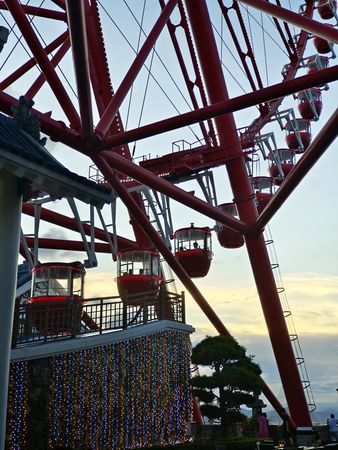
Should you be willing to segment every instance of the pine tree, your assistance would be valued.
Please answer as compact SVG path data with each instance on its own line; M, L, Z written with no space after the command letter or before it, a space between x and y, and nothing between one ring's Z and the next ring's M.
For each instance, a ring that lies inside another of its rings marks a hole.
M211 419L219 419L224 433L227 433L227 426L234 422L243 420L243 415L240 410L240 405L249 405L255 403L262 390L262 382L259 376L262 373L260 367L253 360L253 356L246 356L246 349L237 342L234 338L226 336L218 336L214 337L207 337L192 349L192 363L199 365L197 366L207 367L212 370L212 374L197 376L192 378L191 383L193 387L193 394L198 398L200 402L201 413Z

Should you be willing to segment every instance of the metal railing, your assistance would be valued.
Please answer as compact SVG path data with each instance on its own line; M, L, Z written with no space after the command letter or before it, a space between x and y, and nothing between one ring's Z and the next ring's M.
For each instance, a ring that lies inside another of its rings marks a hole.
M163 290L158 294L151 292L124 296L122 300L120 297L102 297L86 299L82 302L72 298L68 301L50 303L46 302L31 305L27 303L16 307L13 328L12 348L24 346L84 335L96 335L117 330L121 330L161 320L170 320L185 323L185 304L184 293L178 294Z

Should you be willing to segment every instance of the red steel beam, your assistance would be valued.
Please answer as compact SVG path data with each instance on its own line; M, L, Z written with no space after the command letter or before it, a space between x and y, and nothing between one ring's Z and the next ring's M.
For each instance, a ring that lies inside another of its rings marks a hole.
M98 155L92 158L95 163L113 188L115 189L119 197L134 217L147 235L149 239L165 259L185 287L191 294L207 317L212 321L223 334L230 335L222 322L211 307L178 261L169 249L164 241L150 223L146 215L132 197L118 180L113 170L103 156Z
M119 108L146 60L150 52L167 22L173 10L176 6L178 0L169 0L167 4L163 9L153 28L146 39L142 47L124 78L97 125L95 132L98 137L102 138L106 135L113 120Z
M77 232L79 231L78 225L75 219L66 216L47 209L45 208L41 208L40 218L45 221L64 228ZM119 249L138 249L139 247L137 243L128 239L118 236L117 235L117 240ZM24 203L22 206L22 212L27 215L34 217L35 213L34 209L34 205L29 203ZM102 241L107 242L107 238L105 232L101 229L94 227L94 237ZM83 224L83 228L84 232L87 236L91 236L91 227L87 224ZM111 238L113 239L113 235L109 233Z
M67 93L62 83L56 73L54 68L50 62L39 40L33 30L21 6L17 0L5 0L8 9L11 13L17 25L21 31L23 36L28 44L35 58L46 78L50 86L67 117L73 129L80 129L80 120L78 114Z
M322 38L332 42L338 43L338 30L327 25L284 8L262 0L238 0L239 2L250 6L260 11L293 25Z
M57 20L66 22L67 21L67 17L65 13L63 12L39 7L26 5L22 5L23 10L25 14L29 14L29 15L41 17L49 19ZM7 6L5 2L6 1L1 0L0 3L0 10L7 10Z
M93 158L98 167L115 190L125 205L131 212L150 240L162 255L186 289L191 295L206 316L214 326L220 335L231 336L228 330L210 305L178 261L168 248L163 240L152 226L144 213L131 196L118 180L113 170L102 155L98 155ZM282 410L282 406L278 400L273 394L264 381L261 379L264 391L269 399L273 407L278 411Z
M230 228L245 234L248 230L249 224L235 218L229 214L227 214L219 208L213 206L178 187L172 184L168 181L160 177L156 176L151 172L131 162L125 158L115 153L109 152L103 152L104 158L108 162L112 168L121 172L124 174L133 178L141 183L146 185L154 189L183 204L188 206L196 211L222 223Z
M311 426L311 421L302 384L297 366L276 285L263 235L246 238L246 245L270 338L290 412L293 419L297 426ZM229 99L228 94L221 67L217 48L207 7L205 0L186 0L186 5L209 97L212 103ZM226 155L237 157L227 161L226 166L239 215L242 220L253 223L257 217L257 210L252 195L252 191L241 147L238 140L235 122L232 113L215 119L220 145L225 148ZM263 391L268 399L272 391ZM282 414L280 408L277 413Z
M36 80L32 85L26 92L25 97L28 99L33 99L34 97L41 88L46 81L46 80L43 74L40 74ZM51 63L55 68L65 55L69 49L70 45L70 40L68 36L65 41L60 47L51 60Z
M80 113L82 128L82 136L85 138L91 138L93 134L93 117L91 100L90 77L89 73L88 54L87 42L86 21L83 0L66 0L69 32L71 40L73 59L79 104Z
M65 0L51 0L51 1L62 9L66 10Z
M313 141L299 161L288 175L276 192L267 206L260 215L252 228L252 233L259 233L265 226L295 189L305 176L333 142L338 134L338 110L337 108L323 128Z
M334 81L338 79L338 66L334 66L316 72L312 74L308 74L289 81L276 84L251 93L245 94L231 99L216 101L210 106L179 115L147 125L104 139L101 145L97 149L104 149L135 141L159 134L189 125L211 118L215 118L219 116L237 111L295 93L299 91L311 88L316 86Z
M86 23L89 58L91 82L99 115L101 116L104 112L112 97L113 93L104 42L103 38L97 1L93 0L89 6L88 0L85 3L87 24Z
M35 58L32 58L29 60L16 70L10 74L7 78L0 82L0 89L4 90L14 82L16 81L27 72L37 64ZM44 51L48 54L52 52L62 44L63 44L68 37L68 30L61 35L44 48Z
M38 238L38 244L39 248L48 249L62 250L69 251L81 251L85 252L86 250L83 241L66 240L45 238ZM107 254L111 253L111 249L109 243L95 243L95 252L98 253L107 253ZM34 238L25 237L26 241L29 248L34 248Z

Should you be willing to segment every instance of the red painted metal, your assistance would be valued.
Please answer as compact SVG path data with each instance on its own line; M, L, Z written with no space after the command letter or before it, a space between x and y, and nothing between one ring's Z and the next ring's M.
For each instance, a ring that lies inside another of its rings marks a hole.
M299 133L299 137L302 144L302 147L300 144L296 133L292 126L288 123L286 124L285 129L287 134L285 139L288 147L293 150L298 154L303 153L307 149L311 142L312 138L310 121L302 118L296 118L295 121L297 125Z
M82 0L66 0L68 24L72 47L73 61L74 66L81 121L82 128L81 133L84 138L91 138L93 134L93 116L91 100L90 78L89 71L86 25L84 5Z
M225 248L241 248L244 244L244 239L243 235L229 228L221 226L221 224L218 224L217 238L221 246ZM237 208L234 203L227 203L223 204L220 204L217 206L223 210L223 211L228 213L235 217L239 216L238 215Z
M65 0L51 0L54 4L58 5L60 8L65 10L66 8L65 4Z
M292 418L298 426L311 426L311 420L308 410L302 384L293 352L289 336L264 240L263 235L248 237L246 242L250 261L272 345L284 390ZM209 97L213 103L223 100L228 100L228 95L219 61L218 53L211 26L208 11L204 0L197 1L185 0L194 36ZM242 220L254 222L257 216L257 211L251 193L251 188L248 177L241 148L238 141L235 123L231 113L223 117L215 119L216 126L221 144L225 148L225 152L232 155L237 154L239 158L228 161L226 165L232 190L238 209L239 215ZM263 1L264 5L270 5Z
M187 290L191 295L206 316L214 326L220 335L231 336L231 335L223 323L189 276L168 248L162 239L151 225L148 219L142 210L117 179L116 179L114 171L106 160L101 156L95 156L94 159L101 171L114 188L121 199L128 209L132 211L135 218L147 234L157 249L165 259ZM269 400L271 404L275 407L276 411L281 411L282 406L263 380L263 391Z
M61 21L65 22L67 21L67 17L65 13L60 11L57 11L36 6L22 5L23 10L25 14L28 14L34 16ZM7 10L7 6L5 1L1 0L0 3L0 10Z
M208 104L204 87L203 82L194 49L187 19L182 3L178 1L178 9L180 13L180 19L179 26L183 28L186 38L193 69L193 79L190 75L183 54L176 36L177 27L169 20L167 24L168 28L181 70L184 79L187 87L193 108L194 109L198 109L199 105L195 93L195 89L198 89L201 99L202 105L205 106ZM209 131L206 128L204 122L200 122L201 131L205 142L211 142L216 146L216 139L214 127L210 118L207 123ZM164 8L165 4L163 0L160 0L161 7Z
M77 223L75 219L66 216L47 209L45 208L41 208L41 220L43 220L54 224L77 232L79 231ZM119 249L128 248L139 248L138 244L128 239L118 236L117 238ZM22 207L22 212L33 217L35 213L34 210L34 205L29 203L24 203ZM102 241L107 242L107 238L104 230L99 229L94 226L94 236ZM84 232L87 236L91 236L91 227L87 224L83 224L83 228ZM109 233L111 238L113 239L113 235Z
M251 87L253 91L263 88L263 85L261 77L255 58L251 42L248 35L239 4L234 2L229 8L225 6L222 0L219 0L218 2L222 12L223 16L228 28L230 33L239 57L241 61ZM244 41L246 48L244 52L239 37L239 30L233 26L233 24L228 14L229 9L232 13L233 9L236 13L241 30L243 35ZM256 83L253 77L249 66L247 62L247 58L249 58L253 68L256 79Z
M322 19L327 20L331 19L331 18L335 17L334 13L336 12L337 6L337 1L335 0L330 1L328 0L320 0L318 5L317 8L318 12Z
M176 116L144 126L121 133L118 135L109 137L103 140L101 145L96 146L97 149L104 149L113 147L152 136L182 127L193 124L211 117L215 118L222 115L237 111L278 98L284 97L299 91L317 86L318 84L336 81L338 77L338 65L305 75L289 81L276 84L251 93L246 94L228 100L216 101L210 106Z
M103 38L99 14L96 0L93 0L89 6L88 1L85 2L87 24L86 22L90 68L91 82L99 114L101 117L113 95L107 60ZM110 129L113 133L124 131L119 127L121 120L116 118L119 116L118 113L114 120L114 129Z
M113 96L113 93L107 61L104 42L102 34L100 18L97 1L93 0L90 5L88 1L85 2L85 7L87 23L87 32L89 56L90 73L92 86L99 114L102 116ZM146 248L152 245L131 215L130 222L133 228L135 236L140 245ZM118 134L124 131L119 111L114 117L108 131L108 134ZM121 155L131 161L131 154L128 145L123 145L114 147L114 152ZM138 193L133 194L139 205L144 206ZM94 141L94 148L96 144Z
M287 179L283 183L274 195L270 203L267 207L261 214L252 228L251 232L255 234L261 231L279 209L289 196L295 189L309 171L329 147L338 135L338 108L334 113L314 140L300 160L289 174Z
M176 6L178 0L169 0L159 17L150 33L148 35L142 47L120 85L113 98L109 104L97 125L95 130L98 137L103 138L107 133L114 117L142 67L151 50L156 42L159 35L166 24L173 10Z
M203 425L203 419L202 415L200 411L199 404L196 397L194 395L192 398L192 410L193 408L192 421L193 421L197 423L197 425Z
M24 64L19 68L13 72L6 78L0 82L0 89L3 90L9 86L16 81L27 72L37 64L35 58L32 58ZM68 31L66 31L44 48L45 54L49 54L65 42L68 37Z
M319 118L322 111L323 105L321 93L321 90L317 88L318 89L313 89L305 91L301 91L297 96L298 104L298 109L301 117L308 120L313 120Z
M55 54L51 60L51 63L55 68L65 55L69 49L70 45L70 41L69 37L67 37ZM28 90L25 94L26 99L33 99L34 97L41 88L46 81L46 80L43 74L40 74L36 80Z
M118 270L117 276L115 280L117 284L118 291L121 299L129 294L131 295L139 293L151 292L155 298L159 294L163 281L163 277L160 268L160 256L158 252L150 250L144 250L132 251L126 250L117 254ZM140 302L139 298L135 300L126 300L129 305L136 305Z
M46 238L39 238L38 244L39 248L48 249L62 250L71 251L86 251L84 245L82 241L67 240ZM95 252L98 253L107 253L107 254L111 253L111 249L108 243L95 242ZM25 237L26 241L29 248L34 248L34 239L29 237Z
M40 264L32 270L32 292L31 297L28 302L33 323L38 332L43 333L76 332L76 329L80 327L80 321L84 301L83 294L85 271L84 266L77 262L71 263L58 263L54 262Z
M320 37L316 36L314 36L313 41L314 46L319 54L326 54L331 53L333 48L333 44L329 41Z
M174 185L162 178L154 176L152 173L132 163L119 155L113 153L105 152L103 154L107 162L115 169L132 177L150 187L155 189L185 205L189 205L189 207L234 229L243 233L245 233L248 227L246 223L237 219L204 201L196 197L192 194ZM93 156L94 160L97 157Z
M57 75L32 27L27 18L21 6L17 0L5 0L8 9L11 13L16 23L29 46L35 58L46 78L51 88L69 120L73 129L80 129L80 122L78 114L67 93L62 83Z
M174 240L175 256L190 277L205 277L209 271L213 254L211 250L211 230L207 227L198 228L191 224L190 227L180 229L175 231L174 236Z
M280 19L288 23L296 26L308 32L321 37L324 39L338 43L338 30L333 28L329 29L327 25L304 16L296 13L292 11L262 0L237 0L241 3L248 5L257 9L267 14Z
M90 29L97 29L99 25L98 20L93 19L97 6L96 0L91 1L91 5L87 0L85 2L87 24L88 28L88 43L91 39L92 46L89 50L90 70L91 81L93 85L93 89L101 116L104 116L104 112L108 105L113 105L113 109L116 114L113 119L107 119L105 126L105 135L109 136L110 133L118 133L121 135L107 138L105 145L109 142L107 149L119 142L117 151L130 159L129 149L122 145L133 140L132 134L124 133L116 105L121 104L125 95L121 89L117 91L118 96L112 99L113 93L110 84L108 69L104 61L104 55L100 52L98 67L95 63L95 40L98 39L99 43L97 47L101 47L101 32L97 34L93 33L92 38L90 36ZM243 155L240 151L237 138L235 138L235 125L231 116L217 118L216 120L220 134L221 144L217 151L219 154L219 160L226 163L236 200L240 200L239 205L241 221L231 221L228 215L223 215L221 221L225 221L235 229L241 228L241 232L248 232L248 224L254 222L257 215L253 206L252 208L253 201L249 194L247 187L246 177L243 176L244 159ZM216 64L216 56L207 55L210 40L208 36L205 43L200 42L199 51L203 67L209 70L207 61L215 62L215 65L211 64L210 69L210 77L207 73L205 76L208 81L208 90L211 95L212 107L222 107L222 113L217 110L216 115L220 115L226 113L245 108L249 106L246 102L252 102L255 97L250 97L244 96L228 101L225 85L217 85L219 80L221 80L221 75ZM276 300L274 295L275 289L274 285L268 277L268 287L263 287L263 281L265 274L269 272L266 267L268 260L261 237L256 236L248 238L248 248L249 254L253 267L256 267L255 276L261 297L266 299L268 295L272 295L272 304ZM43 123L43 131L47 130L52 131L54 138L69 145L86 154L90 152L94 155L96 144L84 142L79 133L73 133L62 124L58 123L50 118L39 114ZM144 227L144 232L148 235L150 242L154 237L154 232L142 210L138 193L131 196L124 190L122 186L119 186L121 197L123 198L133 217L140 229ZM117 165L123 168L122 171L127 174L131 173L135 170L130 162L123 158L130 165L126 165L124 161L120 161L117 155L108 156L107 152L102 152L100 156L93 156L93 159L98 161L103 168L108 178L113 185L118 186L119 184L115 176L115 170ZM293 92L300 90L300 88L294 89L297 83L291 84L287 82L273 87L277 90L263 90L257 93L256 99L252 105L287 95L288 90L292 86ZM167 121L158 122L147 127L143 127L136 131L140 132L139 136L145 137L141 134L146 130L148 136L160 133L159 128L163 126L175 128L186 125L179 121L176 126L172 126L176 118L172 118ZM215 115L214 111L210 107L199 110L195 116L182 115L179 119L190 120L194 117L194 123L202 120L209 119ZM203 301L203 297L199 297L197 290L196 297L206 311L207 316L213 320L217 329L221 332L227 331L222 324L218 323L217 319L208 308ZM197 29L197 24L202 24L200 31L207 31L207 37L208 33L209 20L203 24L203 18L199 18L197 13L192 21L193 26ZM138 180L146 179L154 185L156 185L156 177L148 172L137 171ZM243 3L260 5L259 7L266 12L275 6L263 1L243 1ZM230 131L230 144L234 144L235 151L231 151L222 143L222 133ZM8 96L4 96L0 95L0 103L2 103L4 109L8 111L10 105L13 100ZM274 404L275 398L266 386L264 392L268 392L268 398L278 411L281 407L278 401ZM307 77L305 84L301 84L301 89L311 88L317 84L312 84L315 78ZM172 197L179 196L183 198L179 192L173 189L169 189L169 185L161 184L161 189L170 191ZM306 30L310 26L319 29L320 27L317 22L303 22L303 26ZM330 72L324 72L323 75L321 71L321 81L327 77L332 81L334 71ZM288 11L291 15L289 18L291 24L295 19L291 12L279 7L279 14L286 14ZM297 412L297 424L305 425L303 418ZM64 9L66 4L61 0L56 0L53 2ZM186 4L199 8L198 2L190 0ZM263 307L266 316L270 317L272 313L268 307ZM211 147L204 149L198 156L204 157ZM257 234L261 229L251 225L251 231ZM279 362L287 366L289 362L281 357ZM205 207L197 202L194 209L202 208L206 211ZM106 82L105 87L100 89L100 84L103 78ZM127 76L125 79L125 90L128 89ZM263 260L263 267L258 267L262 264L257 255ZM130 75L129 82L132 77L136 76L136 72ZM277 336L275 333L273 341L277 343ZM81 97L83 102L88 92ZM277 316L280 317L280 312L277 307ZM88 103L83 110L87 112ZM184 271L180 273L183 277L186 275ZM156 246L160 245L160 241L156 241ZM194 284L189 286L194 291ZM289 389L288 394L290 396L292 389ZM216 85L212 87L212 79ZM270 204L266 210L272 209ZM215 211L210 211L210 213L215 215ZM282 336L284 336L284 331L282 326ZM309 0L306 4L314 3ZM196 30L197 40L199 32ZM34 45L33 41L30 41L30 45ZM170 259L170 252L166 255ZM212 45L211 52L215 51ZM234 180L236 175L239 181ZM185 282L189 285L188 278ZM292 368L288 371L292 374ZM306 82L311 84L307 87ZM7 0L7 3L14 3ZM275 345L274 349L280 346ZM337 78L337 69L335 75ZM273 97L268 97L272 95L276 95ZM204 117L203 114L209 114ZM263 115L258 119L261 120ZM81 61L80 57L77 61ZM265 121L267 116L265 113ZM197 152L192 156L196 156ZM211 160L207 162L211 164ZM264 212L260 217L264 216ZM301 404L298 408L302 408ZM275 1L280 4L278 0ZM278 319L277 323L279 327Z

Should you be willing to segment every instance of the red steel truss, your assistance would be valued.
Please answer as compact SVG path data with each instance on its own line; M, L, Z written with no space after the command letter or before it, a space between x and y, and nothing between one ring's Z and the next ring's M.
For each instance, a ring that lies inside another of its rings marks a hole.
M278 0L275 4L261 0L241 0L230 7L218 2L243 68L247 75L252 92L231 99L228 93L205 0L159 0L161 12L126 74L114 94L108 66L97 0L53 0L61 11L21 5L17 0L0 1L0 9L10 12L34 56L0 82L0 111L11 115L11 107L17 103L16 99L4 91L37 64L42 72L32 83L26 94L33 97L46 81L70 124L66 125L51 114L33 110L39 117L42 131L53 140L64 144L91 158L128 209L135 236L135 242L118 236L119 248L156 247L220 334L229 334L228 330L151 224L138 192L130 193L121 181L127 176L133 178L134 183L144 184L245 235L248 253L281 379L293 421L299 426L311 426L311 421L266 248L262 234L262 229L302 178L328 147L338 134L337 113L331 118L265 210L258 216L245 163L248 155L239 144L233 112L257 105L260 114L247 131L254 136L271 119L285 96L338 79L338 65L296 78L296 72L303 57L309 32L333 42L338 42L338 31L312 19L315 1L307 0L303 16L282 8ZM152 49L166 26L169 32L193 107L192 111L125 131L119 110ZM282 83L263 87L261 74L242 17L240 3L246 4L272 16L284 47L291 60ZM183 171L185 176L221 165L226 167L240 219L236 219L173 184ZM185 153L173 154L151 159L139 165L133 163L128 144L132 142L199 122L206 144ZM28 18L28 14L69 24L67 30L48 45L43 45ZM55 68L64 56L71 45L78 100L75 106ZM77 231L76 220L41 208L41 219ZM40 240L41 247L81 250L81 243L73 241ZM185 58L177 38L177 27L182 27L191 61L192 75L188 70ZM103 242L97 244L97 251L109 251L105 231L95 228L95 237ZM263 392L279 413L282 407L266 384ZM289 23L302 29L297 41L292 39ZM230 8L235 13L239 25L235 29L229 15ZM32 205L24 204L22 209L25 214L34 215ZM171 17L174 10L180 18L179 25L175 25ZM99 115L98 122L94 120L94 105ZM90 226L84 225L84 232L90 236ZM242 40L236 36L239 29L242 35ZM241 40L246 44L246 53L242 47ZM163 175L169 170L171 178ZM197 87L200 99L194 94Z

